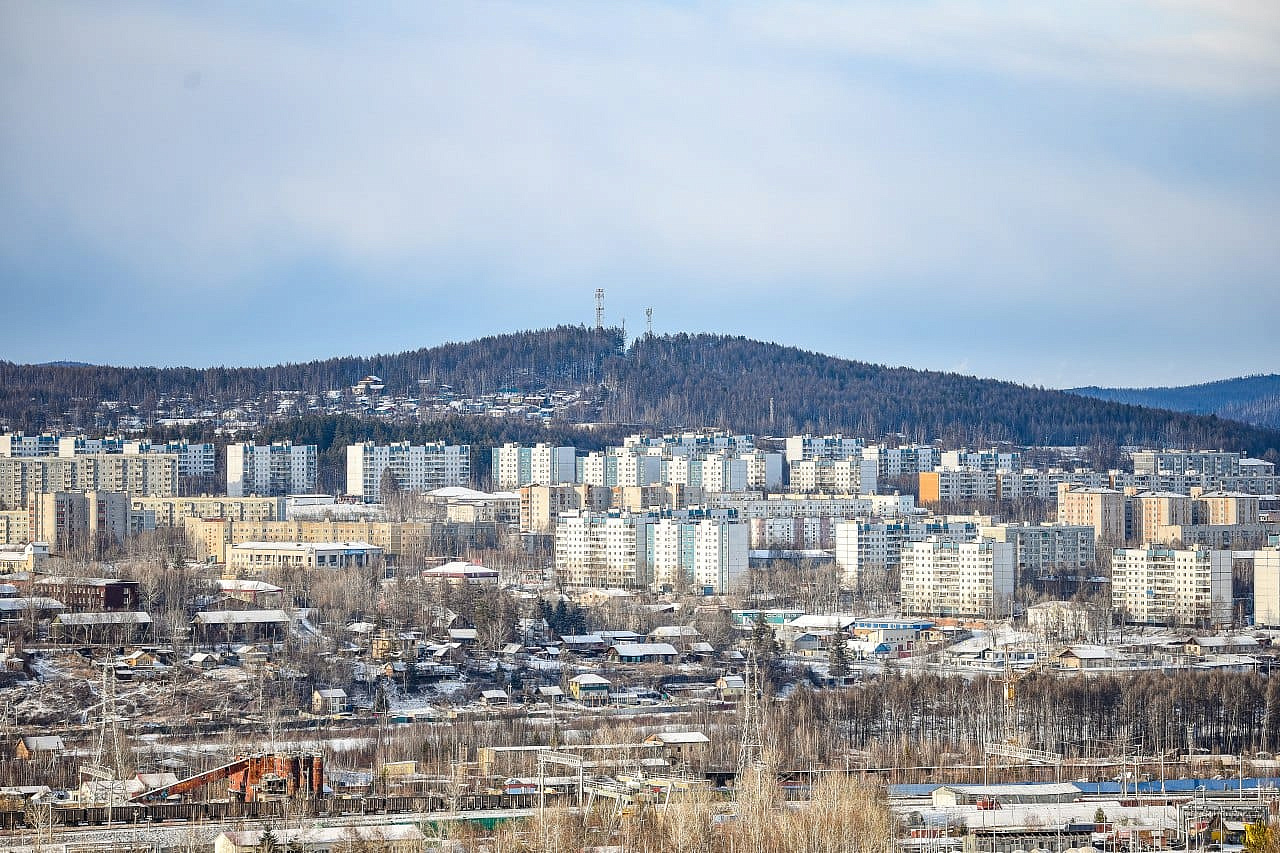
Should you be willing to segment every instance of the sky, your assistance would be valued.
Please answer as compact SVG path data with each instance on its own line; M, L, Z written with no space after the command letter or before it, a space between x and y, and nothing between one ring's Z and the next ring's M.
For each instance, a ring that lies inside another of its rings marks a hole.
M641 333L649 306L655 331L741 334L874 363L951 370L1048 386L1181 384L1279 369L1280 166L1280 5L1271 0L1171 0L581 3L59 2L9 0L0 10L0 360L130 364L247 365L399 351L515 330L594 322L594 288L606 288L606 322Z

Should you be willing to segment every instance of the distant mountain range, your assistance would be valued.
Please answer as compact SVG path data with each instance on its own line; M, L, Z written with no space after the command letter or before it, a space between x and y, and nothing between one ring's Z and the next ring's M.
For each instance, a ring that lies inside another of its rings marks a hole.
M626 347L621 330L565 326L552 329L514 333L389 355L343 358L259 368L137 368L0 364L0 415L16 427L32 429L96 400L124 401L145 410L159 399L188 394L213 408L283 389L317 392L347 388L368 373L384 380L387 394L417 394L421 379L472 395L502 389L590 388L604 397L602 419L662 429L711 425L763 434L842 432L870 437L899 432L911 439L936 439L972 444L1001 441L1029 444L1143 443L1241 449L1257 454L1280 453L1280 432L1213 416L1167 411L975 377L858 362L744 338L710 334L645 336Z
M1280 374L1261 374L1186 386L1138 388L1103 388L1094 386L1074 389L1071 392L1098 399L1196 414L1210 414L1272 429L1280 429Z

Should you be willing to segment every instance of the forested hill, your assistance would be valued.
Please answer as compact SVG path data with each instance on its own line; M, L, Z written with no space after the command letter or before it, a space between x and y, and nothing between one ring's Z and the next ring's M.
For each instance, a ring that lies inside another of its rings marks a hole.
M1073 389L1073 393L1100 399L1199 414L1215 414L1219 416L1274 429L1280 428L1280 374L1268 374L1242 377L1186 386L1138 388L1103 388L1095 386Z
M955 374L879 366L736 337L709 335L676 335L637 340L607 378L612 392L608 413L615 419L637 422L689 425L718 422L763 433L825 432L839 430L869 437L897 431L912 437L969 442L1008 440L1021 444L1151 443L1160 445L1240 448L1258 454L1280 450L1280 433L1210 416L1191 415L1084 398L1068 393Z
M559 328L497 336L390 355L342 358L261 368L127 368L56 365L26 366L0 362L0 416L20 425L34 414L64 413L88 401L117 400L143 406L160 398L184 394L221 404L278 390L319 391L345 389L370 372L385 380L387 394L417 394L419 379L451 385L461 393L479 394L510 386L530 390L604 387L603 419L663 428L715 425L738 430L777 434L837 431L873 437L900 431L909 437L971 443L1004 440L1025 444L1143 443L1240 449L1257 454L1280 451L1280 432L1207 416L1163 411L963 375L873 365L742 338L717 335L676 335L641 338L624 351L619 329Z

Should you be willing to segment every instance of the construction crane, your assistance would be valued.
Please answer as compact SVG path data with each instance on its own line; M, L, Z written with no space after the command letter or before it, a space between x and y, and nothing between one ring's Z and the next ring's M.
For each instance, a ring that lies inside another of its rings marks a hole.
M1031 666L1020 670L1014 670L1010 664L1006 651L1003 674L1001 680L1003 687L1004 727L1004 739L997 743L988 743L985 748L987 754L1012 758L1032 763L1060 766L1063 759L1062 754L1028 748L1025 739L1018 730L1016 698L1017 694L1017 685L1025 678L1034 673L1045 671L1050 665L1050 661L1042 657Z

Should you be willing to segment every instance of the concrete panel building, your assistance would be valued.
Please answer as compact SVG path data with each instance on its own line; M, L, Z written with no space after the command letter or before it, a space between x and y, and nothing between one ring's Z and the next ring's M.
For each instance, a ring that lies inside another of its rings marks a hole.
M361 497L367 502L376 503L382 500L381 481L385 471L390 470L395 476L402 490L421 493L448 487L468 487L471 482L469 445L448 445L442 442L414 445L405 442L382 445L366 442L347 446L346 493Z
M1115 549L1112 558L1112 590L1113 606L1129 622L1143 624L1180 625L1217 625L1230 623L1232 616L1232 552L1223 550L1147 548Z
M533 484L545 486L575 482L577 474L576 467L576 448L569 446L555 447L542 442L531 447L509 443L491 450L493 486L498 489L514 490Z
M227 448L227 494L233 498L253 495L270 497L315 492L317 484L317 445L294 445L290 442L277 442L270 445L257 445L250 443L230 444Z
M1010 543L981 540L974 542L946 542L932 537L926 541L910 543L902 548L899 586L902 611L910 615L966 616L993 617L1008 613L1015 582L1014 548Z

